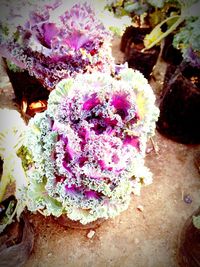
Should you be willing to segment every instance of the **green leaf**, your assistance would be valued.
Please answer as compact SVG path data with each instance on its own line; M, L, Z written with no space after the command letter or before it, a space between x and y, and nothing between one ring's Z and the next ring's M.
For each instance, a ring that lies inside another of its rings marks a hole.
M152 13L151 12L149 16L150 18L150 24L153 28L154 27L164 19L164 14L162 10L157 10L153 12Z
M14 72L23 72L24 70L15 65L15 64L7 59L6 62L8 69Z
M151 33L146 35L144 39L144 45L146 48L150 47L153 43L157 44L160 43L156 40L160 40L159 39L162 35L163 33L160 27L155 27L151 32Z
M144 51L151 48L155 45L156 45L162 40L175 30L184 20L184 18L183 17L179 15L175 15L175 16L170 17L166 19L156 26L150 33L146 38L146 42L144 42L145 47ZM166 23L172 22L171 21L175 22L171 25L171 26L166 32L162 32L161 27Z
M9 34L9 29L7 25L0 25L0 31L1 31L3 35L8 36Z
M110 26L109 29L113 34L119 37L122 36L123 33L122 32L120 28L121 27L114 26Z
M193 222L194 226L198 229L200 229L200 215L198 216L193 216Z
M17 205L15 205L15 201L13 200L12 199L9 203L9 204L2 219L1 218L0 227L0 233L2 233L7 226L8 225L11 223L12 223L13 219L16 214L17 210Z
M139 9L139 5L136 1L135 3L130 3L126 4L124 8L127 12L131 13L134 12L134 11Z

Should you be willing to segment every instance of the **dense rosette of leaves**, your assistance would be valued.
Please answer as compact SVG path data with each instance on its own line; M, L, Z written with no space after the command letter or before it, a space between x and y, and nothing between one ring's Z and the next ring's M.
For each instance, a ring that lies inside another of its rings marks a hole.
M21 68L27 70L32 75L36 77L46 87L50 90L54 89L56 84L64 78L70 77L74 77L76 74L95 71L109 72L110 73L112 69L113 59L110 46L111 36L110 32L105 28L101 21L97 19L94 12L87 3L75 4L69 9L60 0L50 4L41 3L37 5L34 3L28 5L20 6L16 15L12 16L13 8L13 4L7 5L8 12L7 16L3 16L0 19L1 36L0 41L0 54L4 57L8 59Z
M61 81L50 95L48 103L48 108L44 113L38 114L30 121L27 136L27 147L32 155L33 163L27 172L29 183L27 190L27 206L31 211L39 210L46 215L52 214L57 217L65 212L70 219L77 220L84 224L100 218L106 218L115 216L128 207L130 196L132 192L138 193L142 184L151 183L151 174L144 164L144 158L146 141L154 132L158 111L154 104L155 98L151 88L142 74L131 69L126 68L118 71L117 79L99 72L91 74L78 75L75 79L69 79Z

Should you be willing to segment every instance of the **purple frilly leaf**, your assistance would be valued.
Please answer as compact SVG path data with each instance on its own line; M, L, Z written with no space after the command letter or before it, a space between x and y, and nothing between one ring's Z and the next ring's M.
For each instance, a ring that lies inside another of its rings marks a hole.
M70 11L66 11L65 14L60 17L64 25L68 26L69 22L71 27L74 28L76 27L76 23L79 22L83 22L91 16L91 17L94 16L94 13L90 6L85 2L82 6L82 4L77 4L73 5L73 6ZM85 25L86 27L86 24Z
M88 139L90 134L88 130L86 128L82 127L81 127L78 132L78 135L80 139L81 137L81 141L80 145L82 150L84 150L84 147L87 142Z
M111 118L105 118L103 119L105 124L105 125L114 127L115 126L116 126L118 121L116 120L118 119L113 118L115 119Z
M66 185L65 187L66 193L73 194L75 194L81 190L81 187L77 187L76 185L72 185L70 186Z
M68 143L68 137L64 136L65 135L60 135L59 138L60 141L61 139L64 143L66 147Z
M43 22L48 22L48 21L50 18L50 10L54 10L59 7L62 3L62 1L60 0L55 0L51 1L51 0L47 3L49 4L41 5L37 6L37 4L34 8L34 10L31 10L31 6L30 5L29 19L29 23L30 27L33 27L42 23Z
M115 108L116 109L116 113L120 115L122 119L126 119L125 118L128 114L128 110L130 107L131 106L127 98L128 98L128 95L125 93L120 93L113 95L111 103Z
M140 145L139 138L136 136L131 136L127 135L124 140L123 142L125 146L128 145L130 145L138 149L139 151Z
M187 61L192 65L190 66L196 67L200 69L200 56L199 52L195 52L192 48L189 48L186 53L185 56L186 61Z
M117 154L114 154L112 157L112 161L116 164L118 164L120 160L120 159Z
M100 104L100 102L99 98L98 98L96 93L95 92L92 96L83 103L83 110L88 110L88 111L92 109L99 104Z
M55 120L52 124L52 131L53 131L57 132L59 128L59 127L56 121Z
M73 158L71 154L70 155L70 151L66 151L64 157L63 164L64 168L66 166L67 168L67 164L71 163L70 162Z
M106 165L106 162L103 160L98 160L98 163L102 171L103 170L112 171L112 167Z
M91 198L94 199L99 199L100 195L98 192L91 190L87 191L84 192L86 198L91 199Z
M63 166L68 173L72 173L72 171L69 165L69 162L66 162L64 159L62 165L63 163Z
M25 62L24 62L16 57L12 55L12 54L9 49L8 45L5 43L0 43L0 55L5 58L9 60L15 64L17 66L22 69L25 69L26 65Z
M58 175L55 175L55 179L56 183L61 182L61 184L64 180L65 182L66 177Z
M77 51L78 50L82 47L88 42L89 42L89 40L86 34L76 31L74 32L66 39L65 38L65 43L71 48Z
M43 45L48 47L51 48L51 42L55 36L57 36L59 32L59 30L54 23L43 23L41 29L42 27L43 32L42 36L43 36L44 43Z
M41 10L41 12L40 12L38 10L30 12L30 18L28 22L29 22L30 28L31 28L39 24L40 26L41 22L43 22L48 21L50 17L49 11L47 10Z
M82 167L84 166L85 162L89 161L88 160L88 157L84 156L83 156L79 158L79 166Z

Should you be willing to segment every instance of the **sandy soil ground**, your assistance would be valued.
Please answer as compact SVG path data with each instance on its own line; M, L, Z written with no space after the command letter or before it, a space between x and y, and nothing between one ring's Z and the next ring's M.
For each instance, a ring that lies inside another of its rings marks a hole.
M153 184L142 188L140 197L133 196L128 210L124 212L119 216L113 219L103 222L100 227L94 230L92 239L88 237L90 230L77 230L63 227L59 225L51 218L46 218L39 214L31 214L30 219L33 224L35 232L35 243L33 252L24 267L53 267L57 266L62 267L122 267L177 267L176 259L178 239L182 227L185 221L190 214L199 207L200 199L200 175L194 163L194 157L200 150L200 145L185 145L177 143L167 139L157 132L153 140L156 148L156 152L153 148L153 143L149 141L147 150L152 151L146 155L146 164L150 169L154 176ZM12 93L5 95L9 85L5 77L1 76L0 87L1 87L0 102L0 106L13 106L11 99ZM113 50L116 57L116 62L123 62L123 55L119 51L119 43L117 39L113 44ZM186 203L185 198L187 195L192 203Z

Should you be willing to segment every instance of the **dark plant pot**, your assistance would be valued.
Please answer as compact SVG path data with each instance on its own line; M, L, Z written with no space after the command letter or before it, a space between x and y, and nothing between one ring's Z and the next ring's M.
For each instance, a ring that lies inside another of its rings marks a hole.
M26 71L19 72L15 72L6 67L6 71L7 73L13 88L15 95L15 101L18 103L22 110L22 113L26 113L29 117L34 116L36 112L40 112L46 109L46 102L48 98L50 92L45 88L41 85L41 84L35 77L28 75L30 74ZM38 110L33 111L28 107L32 104L31 103L37 102L40 101L45 101L45 104L38 105Z
M196 144L200 143L200 115L200 69L191 67L189 64L183 62L183 63L174 70L174 66L169 65L163 87L163 92L161 97L159 106L160 110L160 116L157 122L157 127L158 131L166 136L171 139L181 143L190 144ZM172 71L176 71L173 74Z
M86 224L82 224L78 221L74 221L70 219L66 216L65 215L61 215L61 216L57 218L55 217L54 216L54 220L59 224L65 227L67 227L77 229L95 229L99 227L105 220L106 219L101 218L96 220L93 222Z
M176 65L176 66L180 64L182 61L183 60L181 51L175 48L172 43L173 43L173 40L174 36L172 33L165 38L163 47L162 51L161 56L164 61L169 64Z
M49 91L41 85L39 81L34 77L29 75L30 74L26 71L20 72L15 72L8 69L7 68L7 73L9 77L11 83L13 87L16 98L17 101L21 102L23 98L24 98L28 99L29 103L42 99L48 99Z
M180 267L200 267L200 229L198 229L193 225L193 221L191 217L200 215L200 208L192 214L187 220L181 232L179 240L177 258Z
M124 50L125 54L125 61L127 61L130 68L136 69L142 72L147 79L149 79L151 73L154 66L156 62L160 51L160 47L158 46L154 46L154 47L143 52L142 50L144 47L143 41L146 34L150 33L151 29L149 28L142 28L130 26L126 30L121 40L121 50Z
M19 267L23 266L28 259L32 251L34 243L34 234L33 229L31 225L28 220L27 216L25 212L24 211L20 218L20 222L16 221L9 225L5 228L3 233L1 233L0 238L0 267Z
M124 54L128 41L133 38L133 34L134 28L133 26L128 26L130 27L127 27L121 38L120 47L120 49Z

